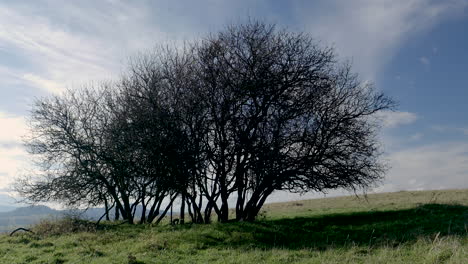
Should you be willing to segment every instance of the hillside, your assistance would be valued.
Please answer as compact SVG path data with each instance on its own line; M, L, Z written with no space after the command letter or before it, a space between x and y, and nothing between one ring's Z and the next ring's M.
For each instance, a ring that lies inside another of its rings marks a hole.
M25 227L39 223L44 220L58 219L71 216L78 217L82 219L97 221L105 212L105 208L89 208L85 210L58 210L42 205L35 205L33 206L19 207L6 212L0 212L0 233L10 232L18 227ZM142 208L140 206L136 208L137 215L141 214ZM110 214L111 218L114 218L113 210Z
M468 258L468 190L446 190L444 191L402 192L369 195L365 198L355 196L308 200L285 203L268 204L262 212L259 221L252 223L231 223L225 224L169 226L133 226L108 223L95 230L84 222L79 225L89 231L67 233L56 235L52 231L65 224L46 223L35 227L37 234L17 233L12 237L0 235L0 263L223 263L465 263Z
M30 206L26 207L17 208L11 211L7 212L0 212L0 232L4 232L11 231L14 227L21 226L27 226L38 222L42 219L61 215L60 212L45 206Z
M35 206L29 206L16 208L10 211L4 212L0 212L0 233L5 232L10 232L17 227L23 227L28 226L39 223L41 220L48 219L56 219L71 215L78 215L85 219L95 220L99 218L104 212L104 208L91 208L85 211L83 210L57 210L41 205Z

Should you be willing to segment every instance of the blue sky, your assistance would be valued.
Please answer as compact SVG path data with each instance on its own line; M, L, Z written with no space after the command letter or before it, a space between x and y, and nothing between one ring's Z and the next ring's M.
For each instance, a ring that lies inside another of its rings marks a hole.
M115 78L125 70L125 63L132 55L146 51L159 44L179 44L218 30L229 23L236 23L250 17L311 34L324 45L334 46L341 59L350 61L363 80L374 82L377 88L384 91L399 102L398 112L385 112L381 117L384 124L381 134L386 159L391 167L384 182L372 191L388 191L457 188L468 188L468 49L468 33L468 0L451 0L439 1L425 0L283 1L279 0L239 1L204 0L196 1L122 1L115 0L99 1L61 1L57 0L17 1L0 0L0 204L7 203L6 195L11 195L9 189L14 178L31 169L27 155L21 145L21 136L27 133L27 115L34 98L58 93L66 88L75 88L92 83ZM278 194L270 200L296 199L294 195Z

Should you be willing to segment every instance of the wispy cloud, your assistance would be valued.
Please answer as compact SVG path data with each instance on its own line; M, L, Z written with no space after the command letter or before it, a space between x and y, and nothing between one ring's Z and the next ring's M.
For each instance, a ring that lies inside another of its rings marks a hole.
M419 60L422 64L427 66L428 64L429 66L430 62L429 58L428 58L424 56L423 56L419 58Z
M418 141L422 139L424 135L425 134L420 133L416 133L410 136L410 140L414 141Z
M5 187L9 185L16 176L19 171L27 166L25 162L27 155L21 144L22 136L24 136L27 130L27 126L23 117L10 115L0 112L0 183L0 187Z
M417 114L409 112L399 111L385 111L378 114L378 118L382 121L384 128L394 128L403 125L407 125L415 122L418 118Z
M468 136L468 128L463 128L462 130L464 134Z
M20 116L17 116L0 112L0 143L20 143L22 136L27 132L27 126L24 118Z
M253 4L245 0L239 3L204 1L177 3L162 1L151 2L147 1L134 2L126 1L74 1L40 0L27 4L0 4L0 48L26 57L30 63L17 71L14 78L49 92L56 92L68 86L78 85L84 82L111 78L121 71L122 60L139 50L151 48L160 40L170 41L189 39L200 33L215 30L224 24L239 18L239 13L243 16L252 15L285 24L289 24L288 16L272 9L266 0ZM289 11L296 22L295 28L306 30L326 43L335 45L341 56L352 58L358 71L363 72L366 78L375 80L377 75L401 43L411 35L425 29L458 12L468 5L466 1L451 0L440 2L419 0L397 1L375 1L371 0L343 1L314 1L314 7L305 1L297 1L290 3L282 3L282 12ZM45 6L54 8L38 8Z
M26 168L30 168L30 164L28 162L28 155L24 149L20 146L17 146L8 148L0 147L0 186L3 188L10 186L18 175L24 172Z
M468 188L468 183L466 180L468 177L468 143L464 142L442 142L444 143L431 144L423 146L407 148L386 155L385 159L390 167L391 167L381 185L372 189L372 192L389 192L405 190L422 190L445 189L453 189ZM285 192L276 192L268 201L273 202L288 200L319 198L325 195L318 193L308 193L304 195L292 194ZM351 194L344 190L333 190L328 194L332 196L345 195Z
M387 157L391 166L392 167L387 176L383 191L390 191L424 189L468 188L468 183L466 180L468 177L468 144L465 142L446 142L442 143L406 149L392 153Z
M463 13L464 8L468 7L468 2L461 0L434 1L418 0L396 0L392 1L378 0L364 0L348 1L332 0L327 2L326 8L321 8L311 16L312 4L310 8L304 8L303 2L295 1L297 18L308 26L310 32L323 40L334 44L341 55L351 58L358 71L364 74L365 78L376 80L383 67L388 63L400 46L408 39L444 20Z
M14 74L5 72L18 81L47 91L56 93L70 86L76 86L88 81L106 80L116 75L120 70L122 60L143 46L154 45L155 36L159 37L156 29L151 30L153 34L147 34L150 26L145 19L149 12L144 9L138 9L129 3L125 5L119 2L109 3L94 8L92 4L86 5L82 2L48 1L40 4L51 4L55 9L46 9L46 13L36 12L36 2L30 6L14 5L0 5L0 46L11 53L22 54L27 58L29 63L15 69ZM1 67L9 67L10 61L3 61ZM63 19L68 16L68 20Z
M468 127L461 127L449 126L435 125L437 126L432 126L432 130L433 130L440 133L445 133L449 132L461 134L466 135L468 136Z

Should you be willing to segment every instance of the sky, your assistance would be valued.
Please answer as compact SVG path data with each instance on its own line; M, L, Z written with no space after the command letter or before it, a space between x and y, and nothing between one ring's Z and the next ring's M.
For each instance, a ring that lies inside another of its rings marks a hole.
M380 134L385 160L391 166L384 181L370 191L375 192L461 188L468 188L468 48L468 33L468 0L355 0L351 1L339 0L305 1L259 0L137 1L101 0L62 1L58 0L16 1L0 0L0 205L11 204L11 185L17 176L25 173L32 165L22 143L22 137L28 133L27 121L32 102L38 98L59 93L67 88L76 89L84 85L115 79L124 72L129 58L163 44L175 45L200 38L221 29L228 24L237 23L253 18L291 30L308 33L323 45L334 47L341 61L350 61L362 80L373 82L375 86L398 102L397 111L381 113L383 127ZM319 194L308 194L304 196L277 193L269 201L275 201L314 197Z

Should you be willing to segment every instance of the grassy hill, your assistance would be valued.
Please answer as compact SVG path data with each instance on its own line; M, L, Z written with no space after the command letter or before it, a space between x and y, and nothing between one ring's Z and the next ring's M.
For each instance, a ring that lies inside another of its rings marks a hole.
M224 263L446 263L468 263L468 190L447 190L443 191L404 192L369 195L365 197L346 197L318 199L266 205L258 221L253 223L236 223L201 225L188 224L176 226L163 225L157 226L146 225L142 226L119 225L108 223L95 230L92 224L67 220L57 223L43 223L33 227L37 234L17 233L11 237L6 235L0 236L0 263ZM63 233L67 229L72 231Z

